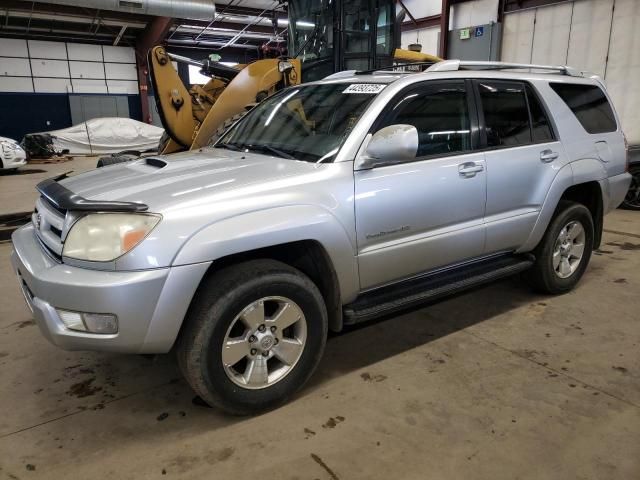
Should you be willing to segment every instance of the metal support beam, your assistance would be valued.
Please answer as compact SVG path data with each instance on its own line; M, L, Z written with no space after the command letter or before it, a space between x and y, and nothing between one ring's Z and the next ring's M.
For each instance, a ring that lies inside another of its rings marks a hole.
M434 15L415 19L409 22L403 22L401 26L401 31L409 31L419 29L435 27L440 25L441 19L441 15L437 14L439 15Z
M442 0L442 5L440 23L440 32L439 53L439 57L447 59L448 41L448 35L450 19L450 6L451 0Z
M117 46L119 43L127 28L127 26L125 25L123 25L120 30L115 39L113 43L113 46Z
M539 7L550 5L554 4L567 2L569 0L505 0L504 5L504 12L509 12Z
M138 37L135 48L141 106L142 120L147 123L151 123L151 118L148 101L148 75L147 52L154 46L164 41L173 24L173 19L168 17L154 17L145 30Z

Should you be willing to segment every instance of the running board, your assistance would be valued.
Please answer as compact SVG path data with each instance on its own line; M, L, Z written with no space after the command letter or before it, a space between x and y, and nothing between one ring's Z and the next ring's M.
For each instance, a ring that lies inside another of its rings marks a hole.
M505 256L495 257L459 267L372 290L361 295L352 303L344 306L343 312L344 324L353 324L384 316L396 312L420 306L474 287L492 282L498 279L510 276L523 271L531 267L536 259L532 255L528 254L523 256Z

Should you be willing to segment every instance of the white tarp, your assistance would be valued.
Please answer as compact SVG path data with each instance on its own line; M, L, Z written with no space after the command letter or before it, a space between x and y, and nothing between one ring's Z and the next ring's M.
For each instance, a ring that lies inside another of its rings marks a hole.
M126 150L134 150L143 151L151 149L157 149L159 141L164 131L164 129L131 119L114 117L112 118L96 118L68 128L47 132L42 132L51 135L53 144L53 149L57 152L68 150L70 154L103 154L114 153Z

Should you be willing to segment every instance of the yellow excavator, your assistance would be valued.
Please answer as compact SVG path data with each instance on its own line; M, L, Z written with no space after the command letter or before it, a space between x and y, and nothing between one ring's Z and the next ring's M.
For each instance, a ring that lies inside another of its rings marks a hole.
M426 64L442 60L435 56L399 48L401 15L396 18L395 0L288 0L288 49L290 57L257 60L249 64L230 67L215 61L198 62L185 57L168 53L164 46L157 46L149 51L148 63L157 109L166 133L160 145L160 153L170 153L203 147L211 144L242 115L253 106L281 89L304 82L317 80L341 70L371 70L409 63ZM207 84L193 86L188 90L180 79L172 61L198 66L202 74L210 78Z

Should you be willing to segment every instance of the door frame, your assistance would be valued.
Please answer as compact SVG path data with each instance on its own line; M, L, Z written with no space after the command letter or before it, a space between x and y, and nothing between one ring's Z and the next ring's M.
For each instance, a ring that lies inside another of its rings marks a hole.
M437 158L442 158L450 156L462 155L479 152L483 150L481 147L479 105L473 90L474 87L471 79L464 79L452 78L450 79L440 79L426 80L408 85L400 91L395 94L380 113L366 134L373 134L392 118L394 114L393 110L395 105L405 96L416 91L423 91L435 85L456 83L457 84L464 84L467 97L467 105L469 116L469 124L471 136L471 146L469 151L454 152L449 154L439 154L423 156L402 163L409 163ZM382 164L374 168L383 168L388 165Z

